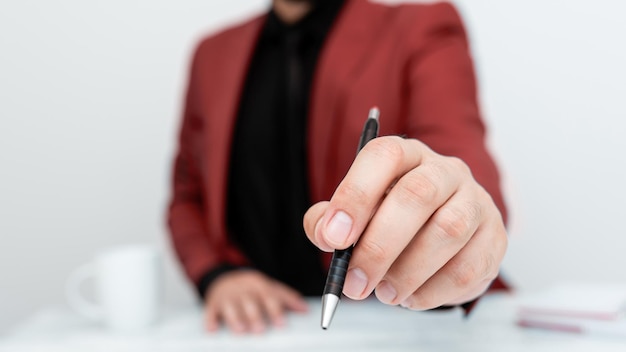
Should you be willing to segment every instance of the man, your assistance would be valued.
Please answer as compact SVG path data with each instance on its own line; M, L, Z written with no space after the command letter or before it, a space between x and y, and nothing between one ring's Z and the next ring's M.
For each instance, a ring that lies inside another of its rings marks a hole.
M321 295L332 250L355 245L343 292L352 299L363 299L374 293L381 302L419 310L462 304L465 309L490 287L501 284L496 277L507 246L505 205L499 187L499 174L484 144L485 132L477 104L474 74L464 28L453 6L445 4L386 6L362 0L273 0L270 12L204 39L194 52L174 173L173 192L168 215L173 244L187 275L204 299L207 329L216 330L222 323L235 332L261 332L269 325L283 325L285 311L306 311L304 296ZM368 143L355 158L359 135L370 107L380 107L381 136Z

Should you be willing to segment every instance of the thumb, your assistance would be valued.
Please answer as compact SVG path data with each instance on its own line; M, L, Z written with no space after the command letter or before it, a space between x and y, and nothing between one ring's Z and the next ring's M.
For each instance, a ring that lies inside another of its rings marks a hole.
M308 209L304 216L303 223L304 229L307 236L312 243L320 249L327 252L331 252L335 249L326 242L322 233L322 221L330 203L327 201L323 201L315 204Z

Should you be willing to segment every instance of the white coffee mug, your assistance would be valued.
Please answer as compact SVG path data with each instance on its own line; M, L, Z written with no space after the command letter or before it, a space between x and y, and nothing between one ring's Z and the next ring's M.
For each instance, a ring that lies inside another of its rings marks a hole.
M159 251L154 246L146 245L126 245L109 249L100 253L90 262L76 269L68 278L66 288L68 303L74 310L88 318L102 322L109 328L120 331L131 331L146 328L153 324L157 321L160 309L161 297L161 257ZM93 301L86 299L80 291L81 284L88 278L94 278L95 297Z

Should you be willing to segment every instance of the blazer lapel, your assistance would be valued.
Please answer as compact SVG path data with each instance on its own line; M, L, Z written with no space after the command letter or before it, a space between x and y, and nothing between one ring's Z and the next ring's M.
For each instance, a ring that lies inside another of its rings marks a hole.
M219 82L208 82L213 86L210 100L207 107L210 118L206 122L208 126L206 133L207 138L205 148L208 156L208 171L212 175L208 179L208 187L212 192L208 206L215 209L216 218L211 223L225 229L225 218L227 183L229 168L229 162L233 131L241 95L247 71L255 46L259 34L267 16L263 15L250 22L240 29L235 41L231 41L222 47L223 52L220 57L228 61L223 65L219 65L218 72L213 72L214 76L219 78ZM212 170L224 170L221 172L212 172Z
M337 184L333 184L338 165L334 160L335 143L341 135L341 121L345 118L343 115L349 87L353 77L360 72L361 64L368 54L368 50L377 37L382 16L376 16L376 8L365 0L347 0L345 5L330 33L319 60L313 84L308 125L309 174L312 182L311 187L312 201L328 200Z

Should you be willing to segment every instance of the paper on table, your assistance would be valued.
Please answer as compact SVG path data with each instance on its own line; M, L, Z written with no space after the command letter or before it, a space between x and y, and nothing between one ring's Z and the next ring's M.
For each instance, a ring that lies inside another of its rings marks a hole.
M538 316L540 317L525 316L518 319L517 324L522 327L537 328L568 332L593 334L602 335L606 335L626 337L626 319L623 318L609 321L605 320L598 320L578 318L568 318L549 316Z
M517 322L520 326L572 332L602 334L626 337L626 284L559 283L539 292L523 296L520 300L517 313Z
M565 317L606 320L612 320L622 318L626 312L626 284L613 283L603 284L596 284L571 282L556 284L542 291L524 296L520 301L518 312L520 316L537 316L541 315Z

